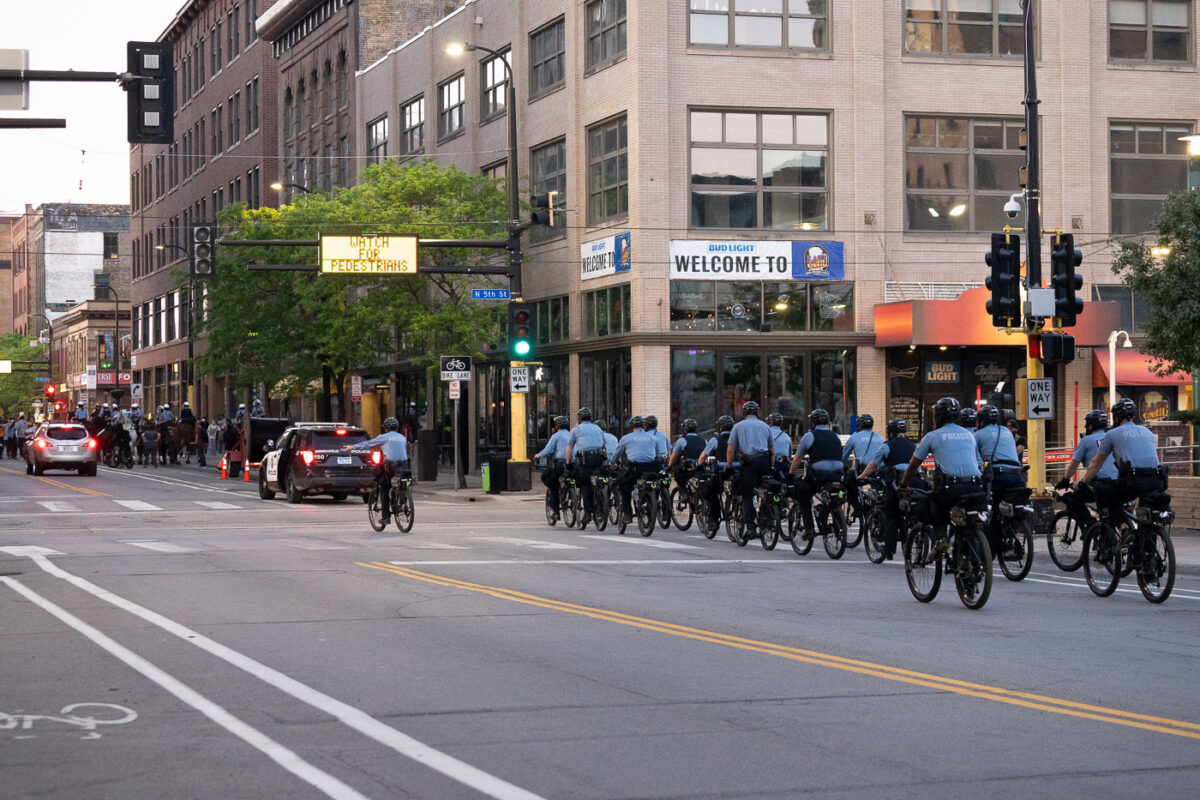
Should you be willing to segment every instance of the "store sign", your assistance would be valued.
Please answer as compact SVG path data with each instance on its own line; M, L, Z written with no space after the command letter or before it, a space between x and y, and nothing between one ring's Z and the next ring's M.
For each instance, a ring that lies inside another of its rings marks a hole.
M675 240L670 243L670 278L674 280L790 281L809 280L840 280L845 278L844 255L844 242L816 242Z
M84 387L88 390L95 390L97 387L97 369L96 365L85 365L85 380Z
M1170 403L1164 394L1155 390L1144 392L1140 400L1139 407L1142 421L1150 421L1165 420L1170 412Z
M116 383L116 373L109 371L101 371L96 373L96 381L98 385L112 385Z
M933 383L958 383L960 380L960 366L959 362L927 362L925 369L925 381Z
M626 232L614 236L582 244L580 249L581 261L581 281L631 271L631 234Z
M974 375L977 382L981 385L993 385L1008 379L1008 372L1007 367L997 362L990 361L981 363L974 368Z

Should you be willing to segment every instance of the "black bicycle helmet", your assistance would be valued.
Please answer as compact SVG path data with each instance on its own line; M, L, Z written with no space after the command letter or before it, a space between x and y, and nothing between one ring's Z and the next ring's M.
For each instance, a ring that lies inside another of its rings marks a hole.
M569 425L569 419L565 416L561 415L554 418L556 428L561 429L566 429Z
M966 406L960 411L959 420L960 426L967 428L974 428L976 421L976 410L970 406Z
M683 420L682 426L685 433L692 433L696 432L698 428L698 424L696 420L691 418Z
M595 424L603 431L607 432L608 428L607 422L602 419L601 420L597 420Z
M1084 418L1086 434L1090 434L1097 430L1107 430L1109 426L1109 421L1107 413L1101 409L1094 409L1086 414Z
M400 426L396 417L387 417L383 423L383 431L398 431Z
M755 401L751 401L744 402L742 409L743 416L748 415L753 415L757 416L760 412L760 405Z
M952 397L943 397L936 402L934 408L934 417L935 425L939 428L949 423L953 423L958 420L961 409L961 405L958 400Z
M717 419L717 427L718 433L731 430L734 424L734 421L732 417L728 415L723 415Z
M870 414L863 414L858 417L858 428L861 430L869 430L873 429L874 420Z
M1112 408L1113 421L1118 425L1128 420L1136 420L1137 414L1137 405L1130 399L1126 398L1122 398L1115 403Z
M645 422L643 417L639 416L632 416L629 421L629 426L634 429L639 428L645 428Z
M782 414L778 412L774 412L769 414L766 420L769 425L776 426L782 426L784 419Z
M645 428L648 430L652 430L657 429L658 420L656 416L652 415L647 415L644 419Z
M577 416L580 421L592 421L592 410L588 407L582 407L577 411Z
M1012 425L1017 423L1017 416L1015 411L1011 409L1006 408L1002 410L1002 417L1005 425L1011 427Z
M894 418L887 423L886 432L889 438L906 434L908 426L906 420L898 418Z
M1001 417L1000 410L992 404L982 406L978 411L976 418L976 425L980 428L995 424L999 424Z
M809 416L810 422L813 426L830 424L830 415L826 410L818 408L811 412Z

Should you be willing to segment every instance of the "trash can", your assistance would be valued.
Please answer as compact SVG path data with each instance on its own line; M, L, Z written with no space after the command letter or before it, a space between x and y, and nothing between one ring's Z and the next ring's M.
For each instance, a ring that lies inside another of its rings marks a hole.
M490 454L487 463L488 485L486 491L490 494L499 494L507 489L507 471L508 457L497 454Z
M417 481L433 482L437 480L438 470L438 454L437 431L431 430L417 431Z

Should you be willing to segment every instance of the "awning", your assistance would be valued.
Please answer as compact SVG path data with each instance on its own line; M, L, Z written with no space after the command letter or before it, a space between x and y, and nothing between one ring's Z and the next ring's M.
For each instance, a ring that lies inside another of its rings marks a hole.
M1156 373L1154 368L1160 363L1157 358L1131 348L1118 348L1115 353L1116 384L1126 386L1170 385L1174 386L1190 384L1193 378L1187 372L1177 371L1164 376ZM1109 362L1109 354L1107 350L1098 347L1093 350L1093 385L1097 387L1109 386L1108 370Z

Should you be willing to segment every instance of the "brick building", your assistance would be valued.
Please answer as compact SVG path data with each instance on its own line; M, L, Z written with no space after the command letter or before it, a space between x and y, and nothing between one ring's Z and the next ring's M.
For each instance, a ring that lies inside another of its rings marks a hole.
M1009 223L1001 207L1019 187L1023 35L1018 3L996 0L947 14L945 2L780 3L752 11L719 4L473 0L358 74L358 147L367 159L429 157L470 170L502 169L506 151L505 74L496 58L481 51L451 57L446 45L466 41L510 53L518 96L521 194L557 189L566 220L551 231L534 231L526 249L525 298L539 303L539 355L556 379L531 397L533 437L544 439L551 417L586 404L621 427L630 414L657 414L675 432L682 417L695 417L704 428L753 397L798 431L808 410L824 406L846 433L859 413L912 417L916 428L927 423L930 398L951 393L970 403L1024 372L1023 341L974 324L985 317L982 298L962 293L982 284L988 235ZM1184 187L1188 153L1178 137L1194 131L1200 108L1195 86L1197 3L1061 1L1037 7L1044 226L1071 231L1084 252L1085 299L1091 301L1081 318L1080 358L1058 372L1061 408L1069 409L1069 386L1081 386L1079 416L1095 402L1092 353L1116 326L1137 332L1139 307L1108 270L1116 241L1146 231L1164 195ZM470 385L473 442L504 446L507 428L497 417L504 392L504 364L484 364ZM1137 398L1147 389L1145 371L1134 368L1117 378ZM1152 389L1172 407L1188 402L1181 384ZM1072 437L1070 414L1062 414L1049 433L1051 443ZM879 314L895 325L883 337ZM446 405L434 385L431 407Z
M70 413L81 401L90 412L95 404L111 402L127 408L131 401L127 349L123 354L126 365L124 376L119 376L114 367L106 367L103 361L104 353L111 352L115 342L127 342L130 331L130 307L123 299L119 304L98 294L97 298L76 304L56 320L51 343L51 356L55 383L61 388L58 396L66 405L66 411Z
M0 216L0 336L13 332L13 277L12 226L17 218L10 216Z
M177 411L181 402L189 399L199 414L223 414L235 388L218 379L207 378L193 386L190 353L202 354L205 340L191 340L191 307L186 279L172 274L175 268L187 272L187 231L194 224L214 221L221 208L239 202L253 208L277 203L269 185L277 179L277 117L274 113L277 71L268 45L257 37L254 23L263 0L188 0L158 37L173 44L176 81L174 127L175 140L169 145L133 145L130 150L130 190L132 202L134 338L133 383L142 387L144 408L170 402Z

